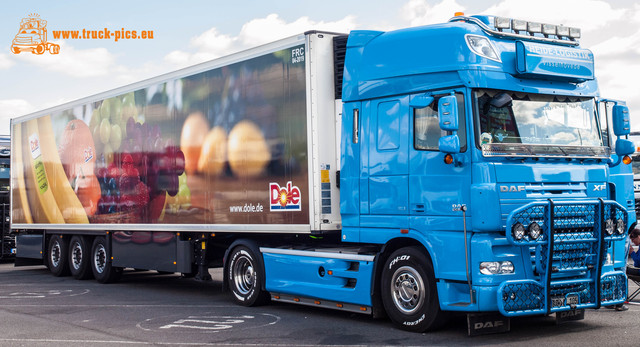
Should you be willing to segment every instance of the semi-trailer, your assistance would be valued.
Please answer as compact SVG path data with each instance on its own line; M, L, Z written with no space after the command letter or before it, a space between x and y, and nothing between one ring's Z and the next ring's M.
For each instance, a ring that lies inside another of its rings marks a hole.
M274 300L388 317L402 329L425 332L443 324L446 312L467 313L470 333L507 330L509 316L558 314L558 318L583 317L584 309L623 303L627 294L627 275L610 260L628 232L630 208L610 171L628 163L635 146L629 140L629 111L623 103L612 104L610 117L601 115L592 51L579 47L580 29L500 17L457 15L446 23L387 32L358 30L347 34L313 31L12 120L11 170L12 228L18 232L16 265L45 263L55 276L70 274L79 279L94 277L100 282L115 282L125 268L155 269L207 280L210 267L223 267L224 285L238 304L251 306Z

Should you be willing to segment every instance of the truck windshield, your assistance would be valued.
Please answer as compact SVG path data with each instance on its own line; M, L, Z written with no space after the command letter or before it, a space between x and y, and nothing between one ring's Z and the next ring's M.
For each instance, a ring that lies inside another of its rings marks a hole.
M496 90L480 89L474 93L479 131L477 141L485 156L532 156L592 157L607 158L609 150L604 147L598 126L596 115L596 107L594 98L535 94Z

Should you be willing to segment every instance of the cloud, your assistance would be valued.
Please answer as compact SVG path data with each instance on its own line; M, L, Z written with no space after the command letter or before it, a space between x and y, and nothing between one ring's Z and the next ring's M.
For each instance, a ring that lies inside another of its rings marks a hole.
M190 46L194 52L175 50L165 56L164 61L180 67L191 65L213 59L245 49L253 47L305 32L309 30L321 30L346 33L357 27L354 16L347 16L337 21L329 22L320 21L316 22L307 17L302 17L290 23L282 19L276 14L271 14L263 18L254 19L244 24L237 36L221 33L214 27L191 39Z
M52 42L60 45L60 53L56 55L52 55L47 52L41 55L35 55L27 52L16 55L16 58L47 70L63 73L73 77L93 77L109 75L112 70L115 66L115 56L110 53L106 48L77 49L70 45L66 42L61 40Z
M455 12L465 12L465 7L457 3L456 0L444 0L439 3L431 6L427 0L409 0L401 9L403 19L410 23L411 26L416 26L446 22L447 21L454 16Z
M540 0L532 1L510 0L504 0L488 8L482 13L554 24L563 24L567 26L578 27L586 31L595 30L606 26L609 22L621 20L626 11L623 9L613 9L610 3L599 0Z
M9 123L10 125L10 119L27 114L34 111L35 107L25 100L21 99L6 99L4 100L0 100L0 135L6 135L10 134Z
M13 66L14 64L14 63L8 56L4 54L0 54L0 70L5 69L7 69Z

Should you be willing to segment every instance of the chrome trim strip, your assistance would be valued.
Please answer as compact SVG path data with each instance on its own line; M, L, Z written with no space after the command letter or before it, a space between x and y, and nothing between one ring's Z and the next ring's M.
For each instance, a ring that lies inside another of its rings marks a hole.
M364 255L330 252L312 251L308 251L285 249L273 248L261 247L260 250L263 253L301 256L319 258L325 258L345 260L362 261L374 261L375 257L374 255Z
M295 224L287 225L277 224L273 225L267 224L198 224L32 224L23 223L10 225L12 229L29 229L34 230L38 229L51 230L88 230L111 231L159 231L182 232L240 232L263 233L311 233L311 226L306 224Z

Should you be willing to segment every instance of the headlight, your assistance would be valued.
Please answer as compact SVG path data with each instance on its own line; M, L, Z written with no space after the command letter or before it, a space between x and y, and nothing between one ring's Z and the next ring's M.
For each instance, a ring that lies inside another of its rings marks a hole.
M538 223L534 222L529 225L528 230L530 238L534 239L532 240L537 240L542 234L542 229L540 225Z
M518 222L519 223L514 224L512 228L512 235L514 239L514 240L519 241L523 239L524 237L526 232L525 228L522 224Z
M483 36L471 35L467 34L465 36L467 44L470 50L479 55L488 59L496 61L501 62L496 50L491 43L487 38Z
M480 272L485 275L509 274L514 272L514 267L512 261L500 261L502 262L494 261L488 262L480 262Z
M611 219L607 219L605 223L605 231L607 235L613 235L616 223L615 221Z
M618 219L616 223L616 232L620 235L624 234L626 229L625 223L624 223L623 219Z

